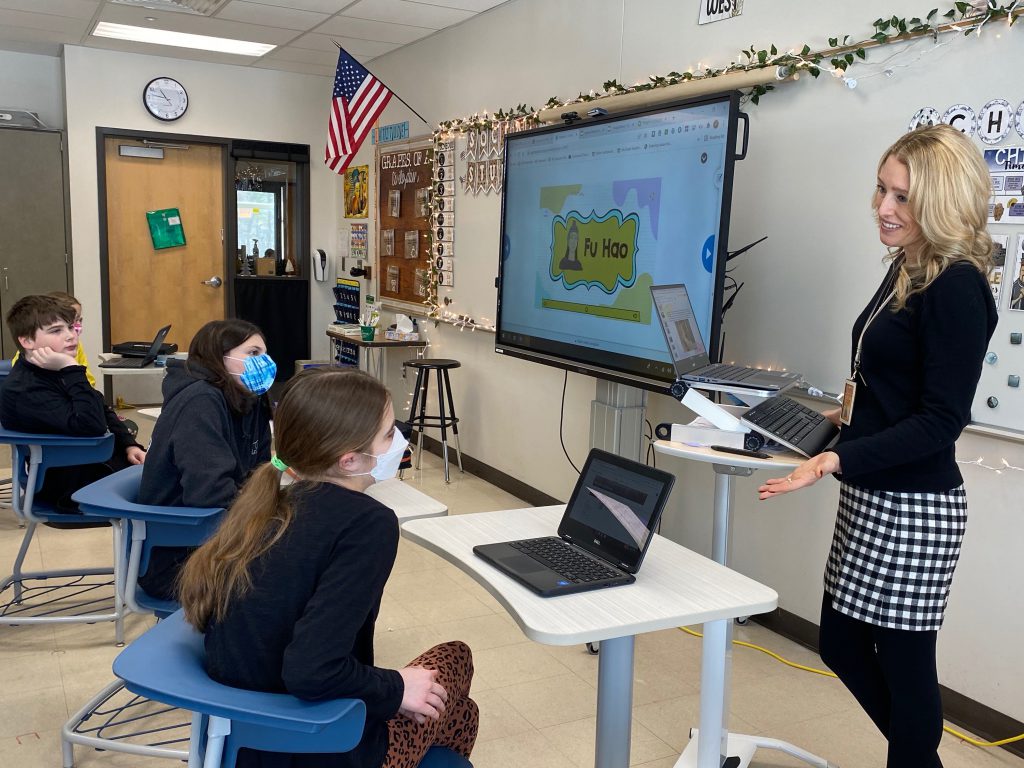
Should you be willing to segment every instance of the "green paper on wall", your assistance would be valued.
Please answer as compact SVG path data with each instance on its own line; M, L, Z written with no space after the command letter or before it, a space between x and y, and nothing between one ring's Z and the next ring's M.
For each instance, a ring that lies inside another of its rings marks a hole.
M154 248L156 250L185 245L186 241L179 211L176 207L162 210L148 211L146 215Z

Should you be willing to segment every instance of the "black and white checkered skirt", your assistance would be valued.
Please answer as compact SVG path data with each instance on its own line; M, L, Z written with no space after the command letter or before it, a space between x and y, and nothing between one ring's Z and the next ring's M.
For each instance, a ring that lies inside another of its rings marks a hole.
M959 556L967 518L966 494L962 485L947 492L934 493L873 491L842 483L834 536L825 571L825 589L832 597L832 605L840 613L877 626L912 631L938 630L941 626L953 575Z

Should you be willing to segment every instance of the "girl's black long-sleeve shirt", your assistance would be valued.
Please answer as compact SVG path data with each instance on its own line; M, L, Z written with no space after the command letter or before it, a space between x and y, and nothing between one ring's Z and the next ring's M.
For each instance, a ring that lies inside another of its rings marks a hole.
M904 308L896 312L885 306L865 331L851 425L843 427L834 450L840 457L843 480L866 489L911 492L943 492L959 486L963 481L955 459L955 442L971 418L971 408L987 347L999 317L985 276L970 264L963 262L950 266L923 291L909 297ZM851 371L859 337L871 312L892 288L895 263L852 328Z
M205 638L208 672L215 680L240 688L289 693L304 699L358 698L366 702L367 714L363 739L353 752L335 755L297 756L250 752L238 766L370 768L381 765L388 746L386 720L397 714L405 688L398 671L374 667L373 634L383 591L397 553L399 530L394 512L367 495L324 482L307 489L293 488L294 518L282 538L251 566L252 589L233 600L224 619L208 628Z

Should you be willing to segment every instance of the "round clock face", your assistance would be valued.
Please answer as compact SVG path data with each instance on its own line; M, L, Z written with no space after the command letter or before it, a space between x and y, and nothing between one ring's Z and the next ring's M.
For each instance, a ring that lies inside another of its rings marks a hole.
M188 96L184 87L176 80L166 77L152 79L146 86L143 95L144 104L148 112L158 119L165 121L172 121L184 116L188 106Z

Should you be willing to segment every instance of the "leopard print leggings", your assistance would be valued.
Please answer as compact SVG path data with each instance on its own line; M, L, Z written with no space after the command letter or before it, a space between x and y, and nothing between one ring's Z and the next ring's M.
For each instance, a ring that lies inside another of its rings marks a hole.
M388 720L389 748L382 768L415 768L432 745L444 746L468 758L476 740L479 722L479 711L477 705L469 696L473 673L473 662L470 648L458 640L435 646L414 659L407 665L438 670L437 680L449 694L446 709L438 720L427 719L422 725L400 714Z

